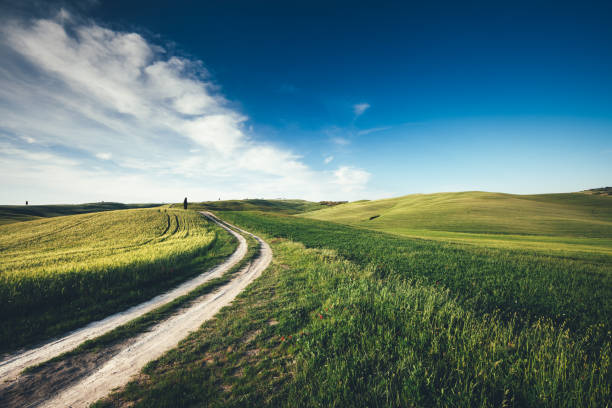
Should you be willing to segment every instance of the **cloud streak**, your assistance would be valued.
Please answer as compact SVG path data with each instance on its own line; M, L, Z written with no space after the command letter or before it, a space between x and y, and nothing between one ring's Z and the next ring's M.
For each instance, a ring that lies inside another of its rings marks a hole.
M195 199L292 196L313 199L351 199L366 188L370 173L350 166L326 172L314 171L295 152L269 143L249 131L247 116L231 108L200 62L168 55L162 47L151 43L136 33L114 31L93 23L80 24L63 11L57 18L28 21L8 21L0 30L0 114L0 156L3 188L0 197L1 202L22 202L27 195L31 201L48 202L115 200L138 202L147 201L176 201L187 193Z
M384 131L392 128L390 126L386 126L384 127L378 127L366 129L361 130L356 133L360 136L362 136L367 135L372 133Z
M356 104L353 106L353 110L356 117L361 116L367 110L371 107L370 104L366 103L358 103L360 104Z

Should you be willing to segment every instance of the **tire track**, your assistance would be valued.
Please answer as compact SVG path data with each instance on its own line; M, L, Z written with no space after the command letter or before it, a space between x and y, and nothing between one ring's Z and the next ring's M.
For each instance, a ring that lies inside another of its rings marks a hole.
M227 224L233 228L253 236L260 244L261 250L257 259L239 271L236 277L219 289L196 300L192 306L186 309L155 326L149 331L137 337L134 343L121 351L102 366L76 384L68 387L40 405L44 407L84 407L104 397L114 389L123 386L134 376L138 374L149 361L159 358L166 352L173 348L191 331L197 330L205 321L211 318L223 307L227 305L243 290L267 268L272 259L272 251L266 242L254 235ZM218 219L208 212L203 214L221 225Z

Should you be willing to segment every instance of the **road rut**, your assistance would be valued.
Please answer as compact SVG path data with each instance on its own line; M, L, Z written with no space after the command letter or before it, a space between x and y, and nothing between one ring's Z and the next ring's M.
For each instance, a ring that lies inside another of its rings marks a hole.
M42 402L44 407L84 407L108 394L111 390L128 382L131 377L139 372L146 363L157 358L177 345L179 341L187 336L188 332L198 329L204 322L212 317L264 271L271 262L272 250L262 239L240 229L241 232L251 235L259 242L261 250L258 258L237 273L231 281L217 290L199 298L190 306L155 326L151 330L136 337L135 341L88 375ZM246 240L210 213L201 213L239 238L239 246L232 256L220 265L172 290L149 301L90 325L37 348L13 356L0 363L0 377L4 383L14 380L24 368L47 360L76 347L84 341L101 335L176 298L189 292L206 281L220 276L240 261L247 252Z

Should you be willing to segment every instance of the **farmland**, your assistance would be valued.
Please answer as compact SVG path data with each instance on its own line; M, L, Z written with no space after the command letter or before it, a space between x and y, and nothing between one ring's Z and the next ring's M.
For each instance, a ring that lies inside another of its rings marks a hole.
M97 212L136 208L148 208L158 206L158 204L128 204L108 202L100 202L98 203L78 204L56 205L0 205L0 225L16 222L23 221L60 216Z
M236 244L233 238L197 213L161 208L112 211L41 219L9 224L0 226L0 309L2 317L0 349L7 350L59 334L147 299L163 291L219 262L233 252Z
M612 380L610 360L612 301L612 259L605 251L554 251L419 239L301 217L267 212L230 211L218 213L225 219L269 239L275 253L274 265L214 321L208 322L175 350L146 368L145 376L98 405L115 407L136 402L136 406L183 406L205 401L210 406L239 406L245 401L262 406L503 406L596 407L609 405ZM340 211L343 205L325 211Z

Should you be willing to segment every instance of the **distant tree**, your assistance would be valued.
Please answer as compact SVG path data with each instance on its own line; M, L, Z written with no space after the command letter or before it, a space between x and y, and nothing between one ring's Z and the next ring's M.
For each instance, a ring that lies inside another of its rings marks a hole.
M187 209L188 205L187 197L185 197L183 204L185 210Z

